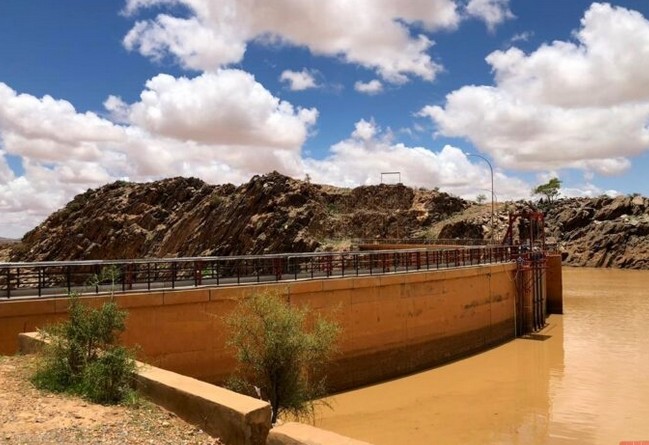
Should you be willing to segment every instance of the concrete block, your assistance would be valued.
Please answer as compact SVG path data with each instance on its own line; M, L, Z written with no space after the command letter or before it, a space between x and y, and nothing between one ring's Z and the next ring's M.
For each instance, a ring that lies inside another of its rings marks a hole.
M124 294L116 295L115 300L120 308L127 309L139 307L159 306L163 304L163 292L158 292L144 293Z
M346 277L348 278L332 279L322 280L322 290L325 291L333 291L333 290L337 291L341 290L350 289L353 287L353 283L352 279L353 277Z
M288 285L288 287L290 294L313 293L322 291L323 287L323 280L315 280L313 281L293 282Z
M373 302L379 300L380 296L381 288L377 286L378 287L373 287L357 288L353 289L351 293L351 305L361 304L369 302Z
M81 302L85 305L95 308L101 307L105 303L110 301L110 296L104 296L106 295L99 296L90 294L92 295L87 295L79 296ZM67 313L70 305L70 301L69 297L65 297L61 298L54 299L55 305L55 309L56 313Z
M221 301L228 300L237 301L258 292L264 292L273 288L267 285L261 285L239 286L233 285L235 286L225 286L217 288L209 288L210 297L210 301Z
M147 398L173 412L185 420L200 427L209 434L219 438L225 443L247 445L264 445L271 426L271 409L269 404L263 401L236 393L192 378L151 366L146 365L138 373L138 387Z
M380 284L379 277L358 277L356 278L352 278L353 285L351 286L355 289L366 288L371 288L378 287Z
M163 296L163 305L171 305L195 303L206 302L210 300L210 289L193 289L195 290L171 291L164 291Z
M18 336L18 340L19 348L18 350L20 354L31 354L39 352L42 349L44 344L37 332L30 332L26 333L20 333Z
M384 286L399 285L405 282L407 275L403 274L396 274L394 275L390 275L378 276L379 283L378 285L382 287Z
M369 443L357 440L328 431L309 425L298 423L290 422L273 428L268 435L267 445L370 445Z
M54 314L56 311L56 299L45 299L43 300L27 300L5 301L0 304L0 318L16 317L19 316L33 315Z
M16 353L19 349L18 334L24 332L30 332L35 331L61 319L55 315L28 315L30 316L13 317L4 319L0 319L0 354L10 355Z

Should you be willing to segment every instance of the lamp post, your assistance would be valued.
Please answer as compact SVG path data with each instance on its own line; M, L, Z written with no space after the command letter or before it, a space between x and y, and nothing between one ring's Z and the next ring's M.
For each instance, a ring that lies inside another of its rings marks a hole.
M494 244L495 227L494 226L494 175L492 165L490 161L485 157L481 155L464 152L467 157L477 157L485 161L488 165L490 169L491 179L491 244Z

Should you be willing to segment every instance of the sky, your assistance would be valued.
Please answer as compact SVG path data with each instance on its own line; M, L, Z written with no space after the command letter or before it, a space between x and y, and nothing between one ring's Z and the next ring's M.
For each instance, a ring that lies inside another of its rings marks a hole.
M0 5L0 236L18 238L79 193L118 180L145 182L175 176L198 177L211 184L244 183L254 175L276 171L297 178L347 187L401 181L406 185L438 189L469 199L491 194L492 167L495 200L530 199L532 188L558 176L564 196L591 196L639 193L649 196L649 182L643 180L649 167L649 0L631 0L603 3L575 0L191 0L1 0Z

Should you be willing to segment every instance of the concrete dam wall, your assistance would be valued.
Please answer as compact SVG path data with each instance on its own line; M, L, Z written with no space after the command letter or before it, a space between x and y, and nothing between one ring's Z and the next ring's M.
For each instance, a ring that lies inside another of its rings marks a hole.
M139 346L140 358L152 365L211 382L221 382L229 375L235 363L232 353L226 346L228 335L222 318L234 308L238 299L255 292L273 290L286 297L291 305L308 305L317 310L331 313L340 323L343 330L339 346L340 353L330 369L329 382L333 390L338 391L410 373L479 351L515 337L516 307L523 297L517 294L517 266L514 262L434 271L363 277L338 278L259 285L121 294L114 296L121 307L128 310L127 329L122 338L126 344ZM9 354L17 351L17 333L32 331L65 316L68 304L66 298L11 301L0 304L0 353ZM108 297L86 297L90 304L101 305Z

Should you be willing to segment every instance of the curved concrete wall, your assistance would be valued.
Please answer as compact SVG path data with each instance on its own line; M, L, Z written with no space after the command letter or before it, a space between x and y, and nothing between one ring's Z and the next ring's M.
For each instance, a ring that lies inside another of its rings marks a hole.
M343 327L339 358L330 369L330 383L334 390L341 390L409 373L472 353L513 338L516 291L514 263L446 270L367 277L342 278L239 287L208 288L121 295L116 296L119 305L129 310L128 326L123 338L126 343L139 345L142 360L163 368L216 383L227 377L234 365L234 358L225 345L227 334L222 319L242 296L265 289L273 289L283 294L294 305L308 305L320 311L332 311ZM16 352L17 333L32 331L45 323L65 316L67 305L65 298L33 301L13 301L0 304L0 353ZM92 304L101 304L108 297L87 297Z

